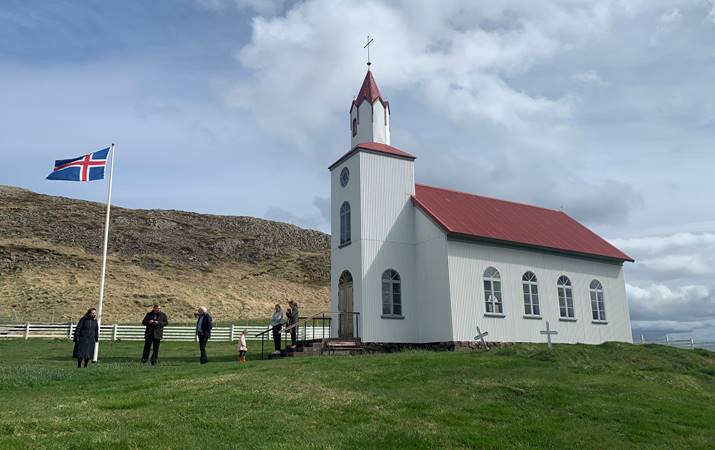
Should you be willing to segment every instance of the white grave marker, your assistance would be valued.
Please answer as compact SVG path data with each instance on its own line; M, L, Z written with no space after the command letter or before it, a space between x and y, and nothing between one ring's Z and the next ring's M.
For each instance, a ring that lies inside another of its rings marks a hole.
M548 348L551 349L552 347L551 335L555 335L559 333L558 332L554 330L550 330L550 328L549 321L546 321L546 330L544 330L540 331L541 334L546 335L547 339Z
M477 325L477 334L474 338L475 341L480 339L483 348L488 349L488 348L484 339L484 337L488 335L488 332L481 332L480 328Z

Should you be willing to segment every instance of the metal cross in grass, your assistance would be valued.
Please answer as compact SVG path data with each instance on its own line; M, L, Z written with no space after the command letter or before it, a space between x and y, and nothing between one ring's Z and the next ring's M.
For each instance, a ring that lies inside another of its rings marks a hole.
M474 338L474 340L480 340L481 342L482 347L486 349L488 348L484 339L484 337L488 335L488 332L482 332L478 326L477 327L477 334Z
M540 331L540 334L545 335L546 335L547 339L548 348L551 349L552 345L551 336L554 335L558 334L558 332L554 330L550 330L550 328L549 321L546 321L546 330L544 330Z

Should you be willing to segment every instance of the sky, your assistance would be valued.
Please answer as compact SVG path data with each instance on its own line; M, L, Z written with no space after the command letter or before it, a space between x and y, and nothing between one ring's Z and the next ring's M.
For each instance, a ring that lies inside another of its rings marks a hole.
M564 210L637 260L624 267L635 336L715 338L715 202L712 198L715 161L715 0L608 0L404 1L157 0L87 1L3 0L0 13L0 183L54 195L104 201L106 185L45 181L54 160L78 156L117 143L113 203L126 207L176 209L207 213L263 217L326 231L329 227L329 175L327 169L350 145L348 110L366 72L364 42L370 34L372 69L383 96L390 100L392 144L416 155L417 182Z

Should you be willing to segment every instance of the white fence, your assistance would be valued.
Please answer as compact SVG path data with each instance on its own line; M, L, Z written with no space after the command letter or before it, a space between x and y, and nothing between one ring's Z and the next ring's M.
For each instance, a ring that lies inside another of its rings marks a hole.
M23 324L0 324L0 338L19 338L72 339L76 324L71 323L59 324L35 323L27 323ZM109 324L101 326L100 335L100 340L122 340L135 341L144 340L145 327L138 325L129 325ZM225 327L216 327L212 329L211 339L215 341L237 341L243 329L247 330L247 340L261 340L256 335L270 329L266 326L248 326L232 325ZM195 326L165 326L163 336L164 340L175 341L190 341L197 340ZM307 326L299 328L298 340L330 338L330 326L318 327ZM267 338L271 338L271 333L266 333Z
M656 340L647 340L641 335L640 340L636 340L635 343L640 344L655 344L666 345L686 349L692 349L699 348L712 351L715 351L715 341L697 340L693 338L683 339L672 339L666 335L664 339Z

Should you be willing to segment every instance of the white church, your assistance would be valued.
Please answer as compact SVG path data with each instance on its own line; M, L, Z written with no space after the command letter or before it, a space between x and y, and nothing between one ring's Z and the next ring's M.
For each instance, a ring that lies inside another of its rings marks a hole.
M416 156L390 145L390 105L381 95L370 69L350 109L351 149L329 167L331 174L331 310L340 312L334 331L341 337L360 337L363 342L419 344L474 341L478 329L488 332L488 341L509 342L545 342L546 321L557 334L552 336L553 342L598 344L607 341L633 342L622 263L634 260L563 212L415 183L414 170Z

